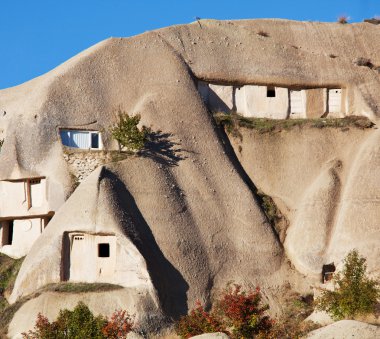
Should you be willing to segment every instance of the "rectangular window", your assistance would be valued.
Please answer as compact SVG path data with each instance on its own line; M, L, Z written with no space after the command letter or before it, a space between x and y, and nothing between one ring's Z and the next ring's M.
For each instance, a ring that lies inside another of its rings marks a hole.
M99 243L98 246L98 257L110 257L110 248L109 243Z
M99 132L95 131L90 131L68 130L61 130L60 133L62 144L65 146L82 149L100 149L100 136Z
M276 94L275 87L269 87L268 85L267 90L267 97L276 97Z
M91 148L98 149L99 147L99 134L95 132L96 133L91 133Z

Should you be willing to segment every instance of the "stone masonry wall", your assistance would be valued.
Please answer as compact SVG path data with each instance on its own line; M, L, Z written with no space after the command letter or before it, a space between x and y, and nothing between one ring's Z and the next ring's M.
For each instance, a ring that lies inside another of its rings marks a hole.
M68 164L71 173L76 177L79 182L81 182L93 171L98 167L113 160L112 152L100 151L92 151L82 150L68 151L66 150L63 155Z

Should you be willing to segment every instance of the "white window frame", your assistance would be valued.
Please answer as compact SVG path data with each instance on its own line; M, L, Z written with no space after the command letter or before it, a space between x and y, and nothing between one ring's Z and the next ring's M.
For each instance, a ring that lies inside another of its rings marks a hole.
M97 150L101 150L103 149L103 145L102 141L101 132L93 130L81 130L77 129L61 128L59 131L60 136L62 144L66 147L69 147L75 149L82 149ZM88 148L84 148L69 146L64 144L63 141L61 134L61 132L65 132L67 133L74 132L87 133L88 137L88 144L91 146ZM92 143L92 135L94 134L98 135L98 148L95 148L91 147Z

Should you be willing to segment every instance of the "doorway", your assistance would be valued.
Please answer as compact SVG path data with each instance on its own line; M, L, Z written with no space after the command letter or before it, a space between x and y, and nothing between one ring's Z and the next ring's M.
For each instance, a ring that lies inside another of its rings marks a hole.
M3 221L2 224L2 241L1 245L3 246L8 245L12 245L13 239L14 222L13 220L9 220L7 221Z

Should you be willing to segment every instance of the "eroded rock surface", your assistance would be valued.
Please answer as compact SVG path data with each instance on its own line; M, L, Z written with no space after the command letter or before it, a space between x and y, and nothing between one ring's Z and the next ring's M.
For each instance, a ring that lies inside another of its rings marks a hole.
M0 179L7 180L38 176L47 177L51 199L55 193L60 201L72 191L72 180L59 135L60 128L101 130L105 150L118 150L108 130L118 117L114 113L119 107L130 114L140 114L142 123L156 131L156 138L141 155L103 166L92 172L59 209L46 229L34 244L21 267L11 298L12 303L47 284L70 279L70 268L64 258L65 237L74 233L116 237L115 273L104 278L105 282L116 283L128 288L139 287L155 301L157 314L176 317L191 308L197 299L208 302L212 293L231 281L268 288L267 297L286 281L301 290L308 289L323 261L339 261L354 247L367 256L371 273L379 272L376 260L379 255L379 182L377 172L379 156L378 130L333 131L329 130L297 131L269 136L243 132L242 152L233 141L240 164L215 124L198 91L197 80L225 84L312 88L316 87L345 88L351 109L348 113L367 116L376 122L380 114L380 76L374 70L352 63L358 57L370 58L373 64L380 65L380 32L376 26L366 23L347 25L298 22L282 20L224 21L203 20L196 23L162 29L126 39L114 38L101 42L48 73L20 86L0 91L0 111L5 112L0 119L5 138L0 157ZM289 239L285 239L285 251L274 229L264 215L252 183L271 196L289 221ZM297 270L291 269L286 261L290 247L289 256ZM104 272L90 272L102 277Z

